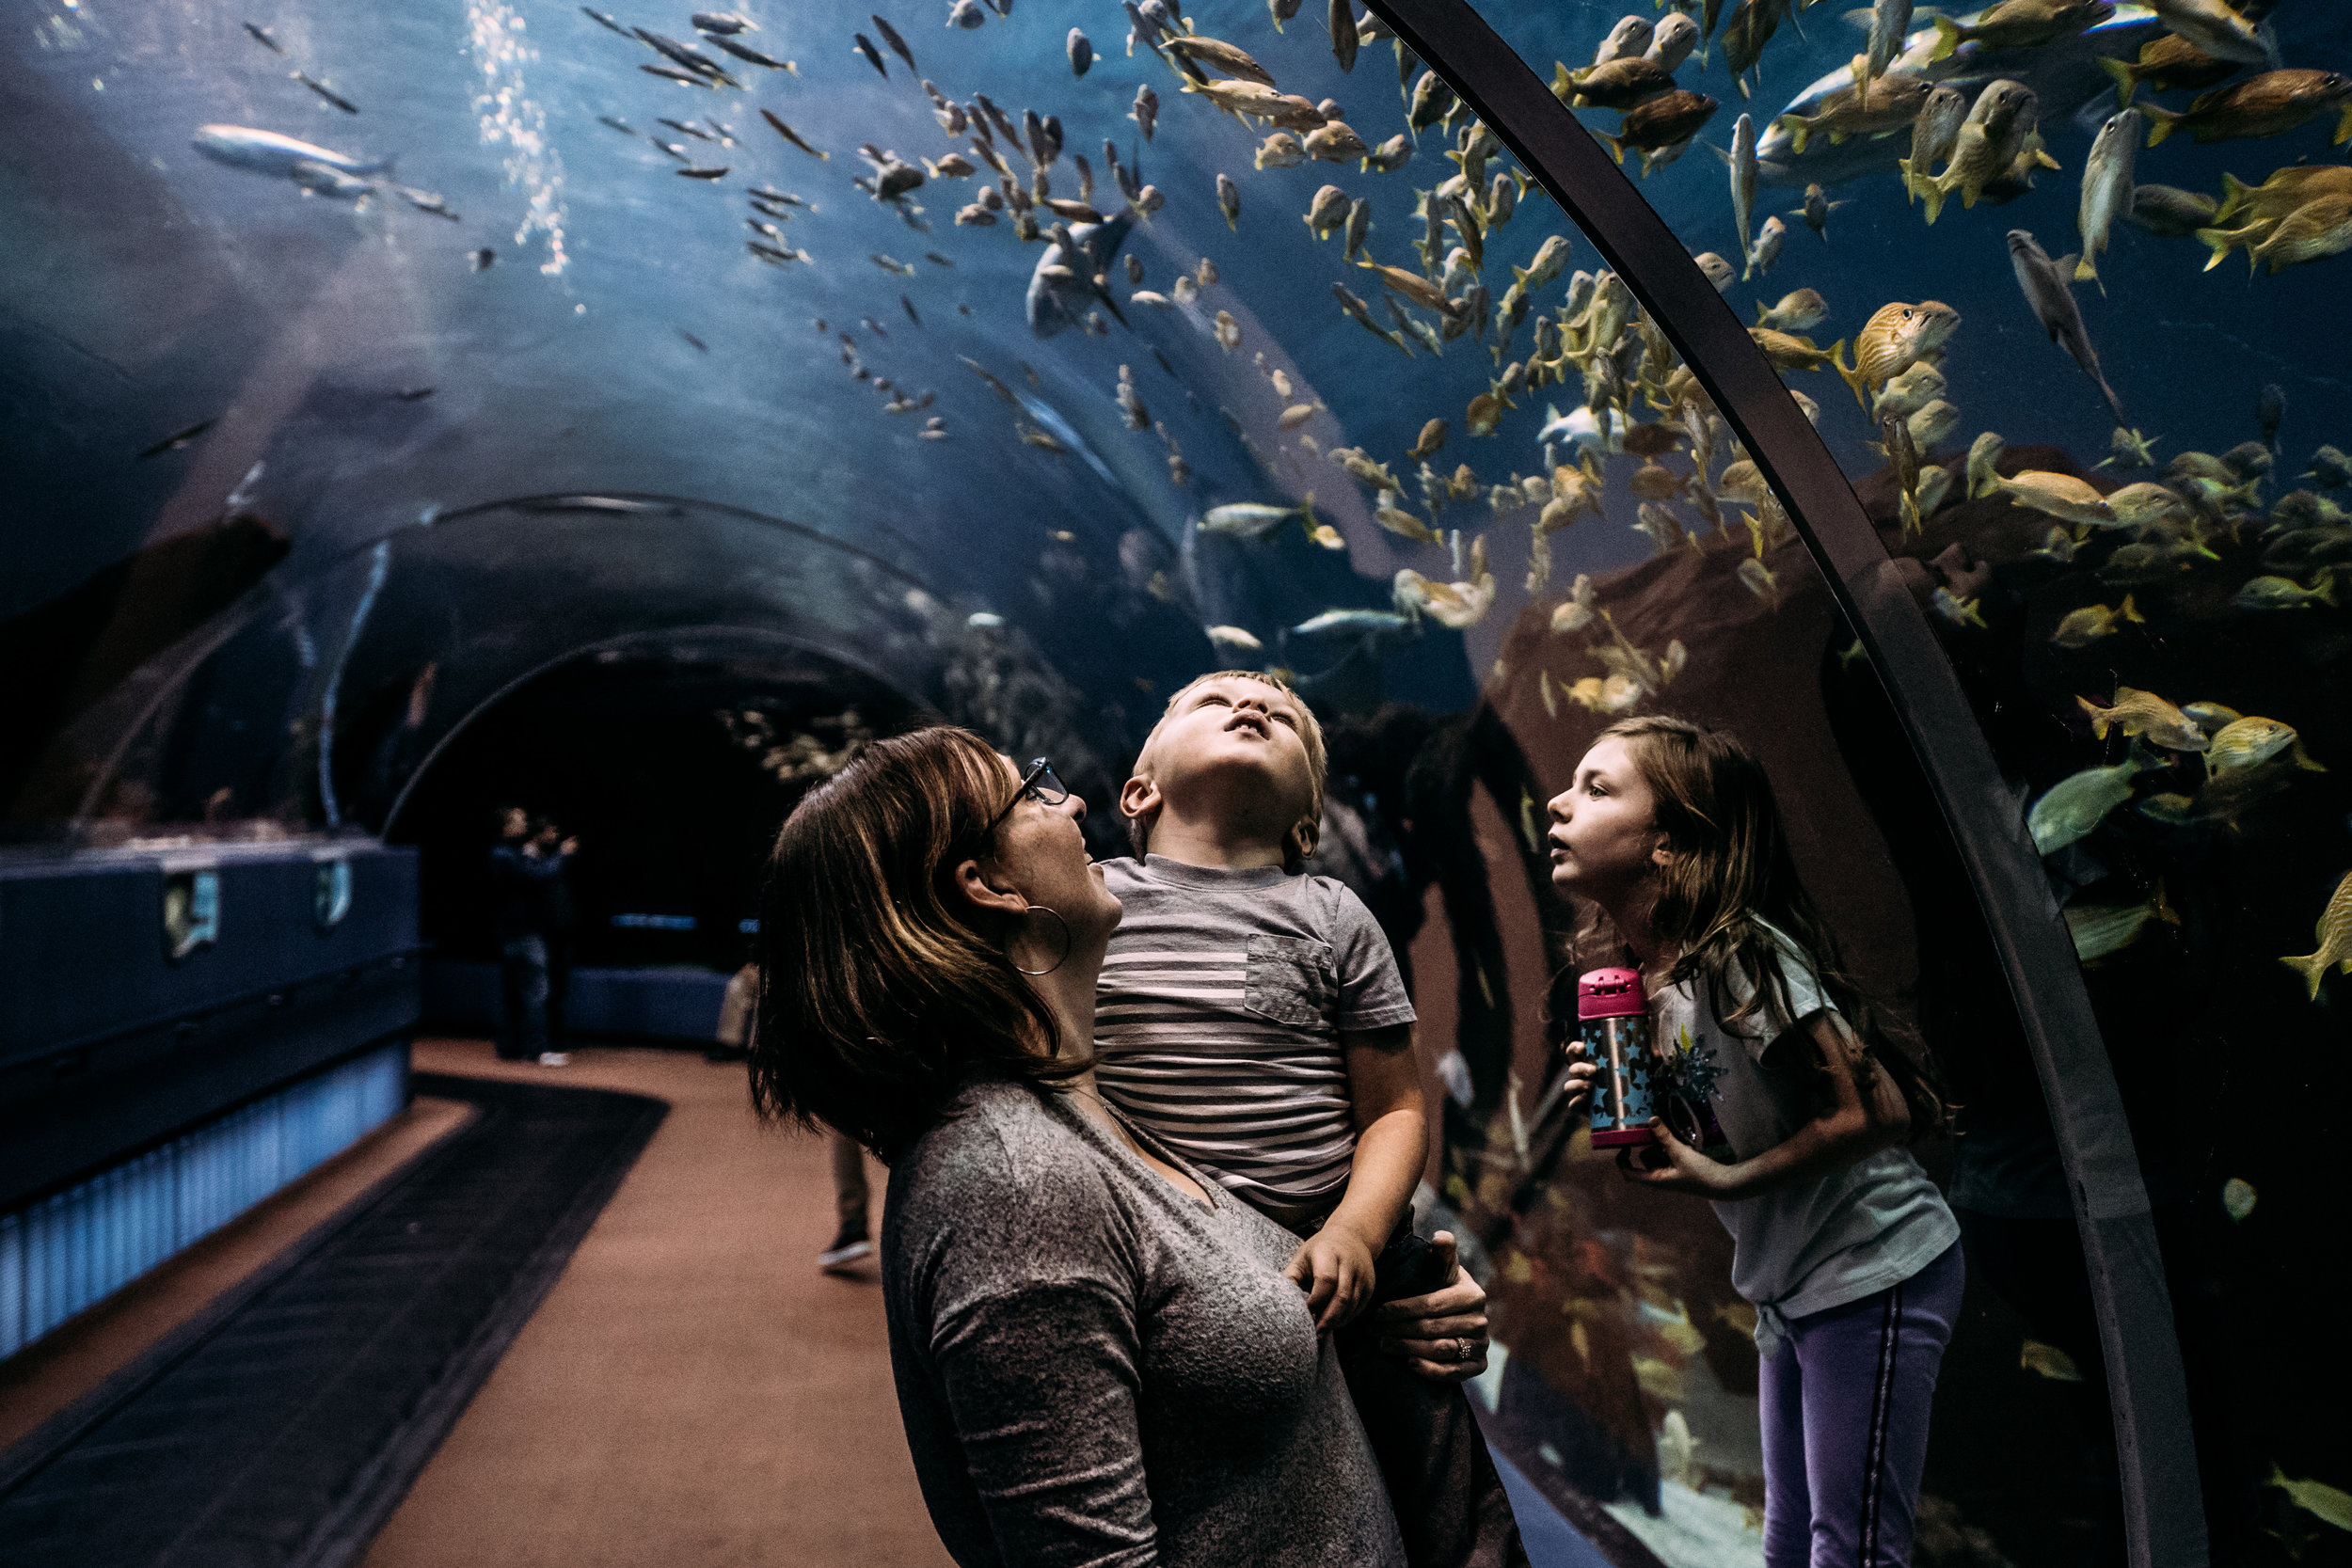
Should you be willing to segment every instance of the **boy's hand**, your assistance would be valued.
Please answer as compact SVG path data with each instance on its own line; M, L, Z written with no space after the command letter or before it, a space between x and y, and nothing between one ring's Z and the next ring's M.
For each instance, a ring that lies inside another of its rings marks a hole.
M1282 1273L1308 1292L1308 1304L1319 1333L1341 1327L1357 1316L1372 1297L1375 1276L1374 1255L1362 1241L1343 1227L1327 1224L1313 1236L1301 1243Z

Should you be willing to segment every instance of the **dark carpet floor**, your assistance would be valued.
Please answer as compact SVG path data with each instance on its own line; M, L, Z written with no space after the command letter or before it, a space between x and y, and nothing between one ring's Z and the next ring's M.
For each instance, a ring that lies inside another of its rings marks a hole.
M417 1092L476 1103L482 1115L342 1220L324 1227L0 1459L0 1554L12 1568L339 1568L357 1560L559 1274L661 1120L664 1105L636 1095L419 1074Z

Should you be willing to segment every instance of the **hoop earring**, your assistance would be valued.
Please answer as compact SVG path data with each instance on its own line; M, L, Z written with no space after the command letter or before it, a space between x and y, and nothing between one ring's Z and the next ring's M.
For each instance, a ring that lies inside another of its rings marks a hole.
M1043 970L1025 970L1014 961L1013 966L1018 973L1034 977L1051 974L1060 966L1069 957L1072 945L1071 932L1065 921L1053 909L1032 903L1024 911L1025 915L1041 911L1054 918L1062 934L1063 953ZM1009 944L1009 941L1007 955L1010 962Z

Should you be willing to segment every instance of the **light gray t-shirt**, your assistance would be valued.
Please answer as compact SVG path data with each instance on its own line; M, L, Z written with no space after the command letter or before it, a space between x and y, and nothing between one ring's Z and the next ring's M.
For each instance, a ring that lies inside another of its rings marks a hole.
M1064 1094L997 1083L967 1088L952 1117L918 1138L893 1164L882 1237L883 1287L894 1374L910 1449L932 1522L962 1568L1137 1568L1141 1565L1403 1568L1404 1551L1381 1477L1348 1394L1332 1337L1316 1334L1301 1291L1280 1274L1295 1238L1204 1180L1210 1208L1182 1193Z
M1357 895L1333 879L1263 869L1207 868L1152 855L1102 862L1104 885L1125 907L1098 983L1096 1021L1097 1080L1106 1098L1237 1196L1287 1227L1307 1230L1338 1202L1350 1174L1358 1132L1340 1034L1413 1022L1415 1016L1387 940Z
M1733 1286L1759 1309L1758 1352L1770 1357L1781 1322L1857 1300L1910 1278L1959 1239L1959 1226L1942 1196L1907 1148L1892 1148L1818 1178L1745 1199L1712 1204L1734 1240ZM1841 1031L1850 1027L1830 1006L1808 956L1784 934L1765 927L1778 941L1788 1006L1785 1012L1771 999L1735 1028L1719 1022L1745 1002L1747 982L1735 969L1729 978L1734 992L1710 1008L1696 998L1697 977L1667 989L1654 1004L1661 1045L1708 1053L1717 1074L1713 1108L1737 1158L1745 1161L1783 1142L1820 1114L1819 1074L1812 1048L1802 1037L1781 1038L1818 1014L1828 1013Z

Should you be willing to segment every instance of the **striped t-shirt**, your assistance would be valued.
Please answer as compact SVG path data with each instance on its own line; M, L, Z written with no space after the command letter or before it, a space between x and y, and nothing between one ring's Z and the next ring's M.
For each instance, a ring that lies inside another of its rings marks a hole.
M1125 907L1098 983L1096 1022L1097 1080L1109 1101L1245 1201L1295 1230L1310 1227L1336 1204L1348 1179L1357 1133L1340 1034L1413 1022L1415 1015L1384 934L1356 895L1330 878L1290 875L1276 867L1242 870L1201 867L1153 856L1103 862L1105 886Z

